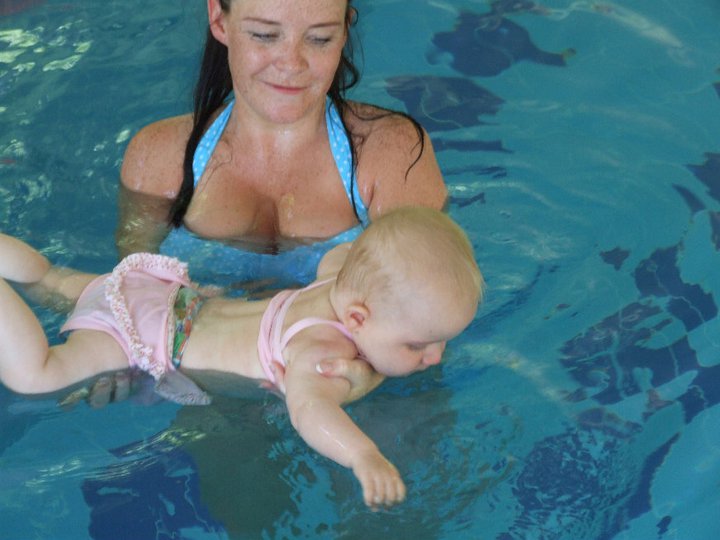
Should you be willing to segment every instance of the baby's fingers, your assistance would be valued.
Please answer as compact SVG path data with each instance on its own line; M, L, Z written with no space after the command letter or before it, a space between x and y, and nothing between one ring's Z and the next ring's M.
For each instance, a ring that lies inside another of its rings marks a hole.
M374 475L363 484L363 491L365 504L374 509L380 506L391 506L401 502L405 499L406 493L406 487L396 470L392 470L384 474Z

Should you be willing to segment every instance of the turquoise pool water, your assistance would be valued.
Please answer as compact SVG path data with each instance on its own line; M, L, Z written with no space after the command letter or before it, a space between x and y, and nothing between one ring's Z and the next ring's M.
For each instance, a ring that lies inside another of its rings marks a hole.
M134 400L95 411L84 404L62 411L54 398L29 400L0 388L0 539L390 538L524 540L715 540L720 533L720 321L717 307L720 295L720 5L715 0L545 1L541 5L528 2L441 1L357 0L364 48L364 77L354 97L411 112L429 129L451 192L450 213L468 230L489 285L487 300L470 329L450 345L442 367L387 384L349 410L398 466L410 488L406 504L378 514L365 510L352 474L313 454L294 434L281 403L271 395L218 396L213 406L199 409ZM27 239L57 261L103 272L115 262L113 235L118 170L126 142L138 128L155 119L187 110L204 22L204 2L74 1L7 0L0 3L0 229ZM55 332L62 319L40 311L47 330Z

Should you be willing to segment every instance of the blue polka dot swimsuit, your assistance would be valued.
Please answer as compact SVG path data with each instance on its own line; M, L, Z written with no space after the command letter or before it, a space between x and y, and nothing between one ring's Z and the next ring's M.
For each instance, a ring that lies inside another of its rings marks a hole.
M218 241L197 237L183 226L173 229L160 246L160 253L176 257L188 263L194 280L202 283L226 286L245 281L260 280L271 280L273 287L288 287L308 283L314 280L317 265L322 256L330 249L341 243L354 240L369 222L367 209L360 196L352 167L351 149L337 109L328 98L325 116L331 151L348 198L355 205L361 224L327 240L308 245L303 245L275 254L256 253L240 249ZM200 180L229 119L234 103L233 99L204 134L194 155L193 166L195 187Z

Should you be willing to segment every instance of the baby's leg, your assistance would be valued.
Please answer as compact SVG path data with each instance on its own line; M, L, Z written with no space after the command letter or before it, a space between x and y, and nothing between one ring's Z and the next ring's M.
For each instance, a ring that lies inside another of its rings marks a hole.
M0 277L21 284L23 290L34 302L63 311L67 311L72 308L83 290L97 275L82 273L71 269L51 266L48 260L39 252L27 244L16 238L0 233Z
M30 308L10 286L4 279L0 279L0 378L5 385L20 392L28 392L37 377L38 371L45 364L49 352L47 339L41 325ZM3 264L2 272L8 271L8 266ZM20 274L15 273L16 278Z
M68 268L52 266L41 280L35 283L20 286L25 295L33 302L58 312L67 312L71 311L82 292L92 280L96 278L97 274L82 273Z
M35 283L43 279L50 268L50 264L44 256L20 240L0 233L0 279L0 295L0 378L9 386L14 387L26 378L33 370L25 372L24 365L34 366L45 362L48 354L48 343L42 327L32 311L4 279L22 283Z
M0 277L12 281L20 283L35 283L39 281L46 275L50 268L50 264L46 258L36 250L20 240L4 234L0 233Z
M54 391L103 372L128 368L127 357L118 343L109 335L99 331L83 330L72 333L65 344L50 348L42 326L30 308L4 279L0 279L0 381L9 388L20 393L40 393Z
M102 356L102 349L98 349L96 356L103 359L89 363L75 362L69 369L62 368L64 362L50 361L52 355L43 328L31 309L6 280L10 280L21 284L37 298L43 300L60 297L71 307L87 284L97 276L90 274L85 274L66 269L53 268L45 257L27 244L13 237L0 233L0 379L7 386L19 392L28 393L42 392L66 386L83 378L100 372L108 364L120 368L128 366L117 358L123 359L125 354L113 355L109 364ZM109 335L110 347L118 347Z

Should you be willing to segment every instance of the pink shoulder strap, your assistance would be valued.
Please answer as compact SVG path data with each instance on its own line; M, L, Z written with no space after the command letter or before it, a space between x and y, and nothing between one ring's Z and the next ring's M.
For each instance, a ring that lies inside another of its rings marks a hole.
M337 329L348 339L352 340L352 335L344 325L338 321L329 320L317 317L307 317L296 322L287 329L280 340L280 347L282 351L294 336L301 331L311 326L323 324L331 326Z
M272 298L262 318L258 342L258 354L264 373L269 381L275 382L275 378L270 368L270 363L274 361L286 365L282 353L290 340L299 332L311 326L319 324L327 324L333 326L348 338L352 340L350 332L340 322L316 317L309 317L296 322L283 333L282 329L287 312L292 304L299 294L325 284L335 278L316 282L302 289L282 291Z

